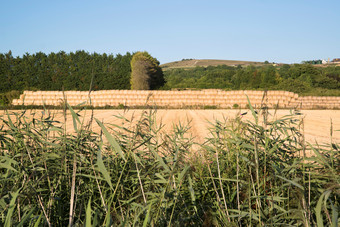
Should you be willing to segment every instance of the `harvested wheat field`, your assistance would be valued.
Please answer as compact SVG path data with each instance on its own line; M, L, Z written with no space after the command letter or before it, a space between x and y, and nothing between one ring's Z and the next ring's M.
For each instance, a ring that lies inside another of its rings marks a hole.
M190 125L189 133L197 143L202 144L209 135L209 128L213 122L217 120L222 121L225 119L230 120L234 119L239 116L244 121L255 121L250 110L232 110L228 109L210 110L194 110L174 109L168 110L164 109L156 110L156 122L163 125L162 132L165 133L170 132L175 124ZM340 110L301 110L301 115L296 115L296 118L303 120L303 124L300 125L301 132L304 132L305 140L312 144L321 144L331 142L331 127L332 129L332 138L333 142L340 142ZM124 110L111 109L109 110L94 110L93 117L101 121L106 124L112 124L120 126L123 124L128 127L133 127L133 123L132 124L127 121L121 120L120 115L132 122L137 122L143 112L148 112L151 110L140 110L136 109ZM269 110L268 121L274 120L290 114L290 110ZM75 110L79 115L81 122L85 124L89 123L92 116L91 110L83 110L79 112ZM65 119L62 110L53 110L49 113L54 116L54 120L64 123ZM66 123L67 131L71 133L74 129L71 113L67 110ZM39 116L44 112L41 110L27 110L26 116ZM100 132L100 128L95 121L92 120L91 129L96 132ZM118 130L116 126L111 126L111 128ZM260 115L259 122L262 122ZM2 110L1 114L5 114ZM10 113L15 111L8 111Z

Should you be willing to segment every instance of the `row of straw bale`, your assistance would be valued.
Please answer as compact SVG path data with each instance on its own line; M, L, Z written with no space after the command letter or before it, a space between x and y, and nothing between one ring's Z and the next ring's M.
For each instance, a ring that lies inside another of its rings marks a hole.
M111 90L91 91L91 94L87 91L67 91L63 92L59 91L25 91L24 94L31 95L64 95L62 94L69 95L83 95L96 94L100 95L113 94L129 94L133 95L140 94L168 94L172 95L189 94L203 95L201 94L219 95L223 94L230 95L262 95L266 92L262 91L243 90L233 91L226 91L214 89L206 89L204 90L193 90L171 91L168 90L166 91L158 90L160 91L137 90ZM267 91L266 93L267 95L288 96L293 97L296 95L292 92L282 91Z
M247 97L240 95L227 96L223 95L168 95L154 95L150 96L136 95L91 95L90 98L93 99L148 99L146 98L153 99L214 99L237 100L243 100ZM74 99L89 99L89 96L81 95L67 95L63 96L57 95L43 95L39 96L33 95L27 95L19 99L24 100L35 100L40 99L44 100L53 99L65 99L69 100ZM280 96L274 96L266 98L269 100L287 100L291 99L290 97ZM248 96L250 100L263 100L263 97L259 96L251 95L253 96Z
M204 104L206 103L211 104L215 103L220 104L225 104L236 103L240 104L247 103L247 101L244 95L236 95L236 93L241 93L244 91L238 92L236 90L234 95L228 94L222 95L222 93L219 95L213 95L205 93L201 95L190 95L189 92L184 92L188 94L175 95L177 94L169 95L157 94L155 95L151 94L151 96L141 95L130 95L125 92L127 94L113 95L104 95L96 93L89 94L94 104L97 100L101 102L112 103L111 99L122 100L131 100L127 102L133 104L137 103L139 104L142 99L144 103L149 97L149 100L155 102L161 100L169 100L168 103L174 102L175 103L184 103L182 104L191 103ZM89 96L84 94L86 92L65 92L63 95L62 92L25 92L21 98L22 102L14 101L13 104L24 103L28 104L33 104L44 103L39 100L44 100L46 104L49 103L56 103L56 99L59 104L65 97L69 103L79 103L84 101L89 100ZM255 95L248 95L251 102L257 103L261 100L262 102L262 97ZM272 96L273 101L285 98ZM202 101L189 101L190 99L200 100ZM119 104L119 101L114 102ZM164 93L163 91L160 93Z
M234 100L212 99L171 99L173 100L167 99L154 99L148 101L140 99L118 99L120 100L115 99L109 100L95 99L91 100L92 104L101 103L105 103L102 105L117 105L122 104L134 106L149 104L150 105L154 104L157 105L161 105L165 104L170 106L178 104L185 105L234 105L232 104L245 105L249 103L246 99ZM60 105L64 100L32 100L23 102L22 100L14 100L12 105L23 105L21 104L30 105ZM66 101L71 105L76 105L85 102L90 100L70 99ZM260 105L262 101L250 101L254 105ZM283 104L286 102L280 102ZM276 104L275 102L272 103Z
M139 106L144 105L148 102L149 105L171 106L198 105L216 105L222 107L229 107L237 104L240 106L246 106L248 103L247 96L253 105L260 105L264 102L269 106L292 107L299 106L305 108L312 108L318 106L324 108L337 108L340 104L340 97L324 97L312 96L300 97L296 94L292 92L282 91L253 91L249 90L227 91L212 89L207 89L203 90L164 91L128 90L110 90L94 91L90 92L86 91L67 91L63 92L59 91L26 91L17 99L13 100L12 105L59 105L66 100L71 105L77 105L85 102L94 106L115 106L121 104L132 106Z

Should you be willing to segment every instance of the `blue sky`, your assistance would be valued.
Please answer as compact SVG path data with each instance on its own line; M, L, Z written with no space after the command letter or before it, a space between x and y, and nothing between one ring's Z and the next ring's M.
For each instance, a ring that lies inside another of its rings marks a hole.
M26 52L32 54L40 51L46 53L63 51L68 52L82 50L90 52L113 54L140 51L147 51L162 63L188 58L263 61L291 63L298 63L304 60L336 58L340 56L340 1L336 0L315 1L311 0L241 0L237 1L219 0L109 0L57 0L0 0L0 53L7 53L10 49L14 56L21 56Z

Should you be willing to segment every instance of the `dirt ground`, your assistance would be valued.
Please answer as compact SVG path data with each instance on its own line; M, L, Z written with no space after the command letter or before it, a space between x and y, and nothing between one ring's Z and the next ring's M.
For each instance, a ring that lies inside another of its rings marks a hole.
M212 125L208 122L213 122L216 120L230 119L234 118L242 113L246 113L248 110L194 110L174 109L168 110L163 109L157 110L156 121L159 125L161 123L164 125L163 132L170 131L174 125L181 123L183 125L188 125L189 121L191 127L189 131L196 142L201 143L209 136L209 127ZM313 144L317 143L321 144L330 142L331 123L332 121L333 135L333 142L340 142L340 110L302 110L301 113L298 117L304 121L303 128L306 141L307 141ZM124 121L120 119L116 116L122 116L134 122L139 118L143 110L113 110L94 110L94 117L105 123L110 124L122 125ZM290 110L279 110L276 112L273 110L269 110L269 119L277 119L290 113ZM91 117L91 111L87 110L86 112L82 111L79 116L80 120L86 123L90 121ZM68 133L73 131L73 122L70 112L67 112L67 118L66 123ZM65 121L61 110L50 111L55 116L54 119L63 123ZM33 111L27 111L25 116L42 115L42 110L37 110ZM253 116L249 110L248 113L242 116L242 120L253 120ZM100 132L100 128L94 120L91 127L93 131ZM4 111L0 111L0 114L4 114ZM3 123L0 121L0 128Z

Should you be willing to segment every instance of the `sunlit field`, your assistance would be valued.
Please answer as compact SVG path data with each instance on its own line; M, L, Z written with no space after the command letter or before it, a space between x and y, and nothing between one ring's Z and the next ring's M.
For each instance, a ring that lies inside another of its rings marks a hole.
M202 143L206 137L210 137L209 128L215 120L221 121L225 119L230 120L240 117L244 121L253 121L254 119L250 110L246 109L215 109L211 110L187 109L160 109L155 111L155 123L162 126L161 132L165 133L172 129L173 125L184 124L189 126L188 133L192 136L194 141L198 143ZM340 141L340 110L300 110L296 116L300 121L299 129L303 132L305 140L313 144L317 143L321 144L333 141ZM115 109L108 109L102 110L75 110L84 124L88 124L94 116L104 123L120 125L125 121L120 117L123 117L131 121L131 125L136 124L145 110L135 109L127 109L123 110ZM63 110L48 110L47 112L43 110L27 110L24 115L29 119L35 117L41 117L42 113L49 115L56 121L60 122L59 126L64 125L67 132L70 133L74 132L73 121L71 113L68 109L66 112L66 124ZM293 110L273 110L268 110L268 120L273 120L278 119L286 115L295 114ZM92 131L99 133L101 129L93 120L90 126ZM7 112L13 117L12 113L20 113L23 111L13 110ZM259 122L263 122L263 116L259 115ZM6 111L0 111L0 114L6 114Z

